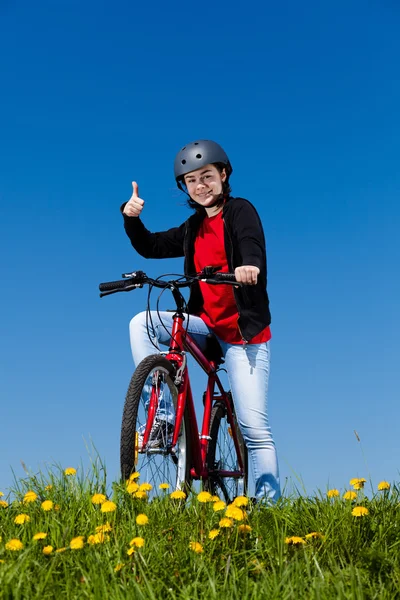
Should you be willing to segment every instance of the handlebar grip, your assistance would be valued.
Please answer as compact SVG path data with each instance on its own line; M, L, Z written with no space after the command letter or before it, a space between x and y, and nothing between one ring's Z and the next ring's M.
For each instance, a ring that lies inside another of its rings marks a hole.
M234 273L228 273L218 272L214 274L214 278L217 280L222 280L227 281L236 282L236 278Z
M120 289L124 289L124 288L132 285L132 279L123 279L125 280L121 280L101 283L99 285L99 290L102 292Z

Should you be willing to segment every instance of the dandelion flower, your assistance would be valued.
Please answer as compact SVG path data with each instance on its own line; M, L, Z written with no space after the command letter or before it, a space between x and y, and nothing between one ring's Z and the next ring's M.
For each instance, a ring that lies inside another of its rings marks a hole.
M238 527L238 529L240 532L245 534L250 533L251 529L252 530L251 526L250 526L246 524L240 524Z
M232 519L225 517L223 517L219 522L219 527L222 528L229 528L233 527L233 523Z
M66 547L62 547L57 549L54 551L57 553L62 553L66 551L67 549Z
M191 541L189 544L189 549L191 549L193 551L198 554L203 553L203 546L198 542Z
M311 532L305 535L306 540L307 539L324 539L324 535L322 533L318 532Z
M82 549L84 545L84 536L77 536L70 541L70 547L73 551L74 550Z
M343 494L343 498L346 500L354 500L358 497L357 496L356 492L352 491L348 491Z
M49 491L54 487L50 484L46 486L45 485L45 490L48 491Z
M69 467L64 470L64 474L67 476L72 476L76 475L77 472L75 468L71 467Z
M0 498L4 496L4 493L0 491Z
M139 485L139 491L143 491L146 492L151 491L153 487L150 483L145 482Z
M23 503L27 504L35 501L38 497L38 496L34 491L30 490L25 494L25 495L23 499Z
M117 572L121 570L125 565L124 563L117 563L117 564L114 569L114 572Z
M366 479L364 478L352 478L350 481L350 485L352 485L354 489L358 490L363 489L365 482L366 484Z
M186 497L186 493L181 490L174 490L170 495L171 498L174 499L185 499Z
M248 505L249 501L247 497L245 496L238 496L234 499L233 504L234 505L239 507L243 507Z
M226 517L231 518L237 521L242 521L246 517L246 513L240 508L232 504L227 507L227 508L225 513Z
M132 494L138 491L139 489L139 485L135 482L134 481L130 482L128 480L126 488L128 493L131 494Z
M328 489L327 496L328 498L339 497L340 493L339 490L335 489L330 489L329 491Z
M391 489L390 488L390 483L386 481L382 481L378 484L377 488L379 491L383 491Z
M138 514L136 518L136 524L141 526L146 525L148 524L149 520L146 514Z
M159 489L164 490L166 490L170 488L170 485L167 483L160 483L159 485Z
M105 501L101 506L101 512L106 513L115 511L117 507L115 503L111 501Z
M224 501L218 500L220 501L216 501L213 505L213 510L216 512L223 510L226 508L226 504Z
M140 473L139 472L136 472L132 473L129 477L129 481L133 481L139 478L140 477Z
M50 545L46 546L44 546L42 551L44 555L50 555L53 551L53 547Z
M52 510L54 506L53 502L51 500L47 500L43 502L42 501L41 507L43 510L47 512Z
M352 511L352 515L356 517L361 517L365 516L369 514L369 512L367 508L362 506L355 506Z
M42 540L46 538L47 537L47 533L43 532L39 532L35 534L32 539L36 541L38 540Z
M208 538L212 540L216 538L220 533L220 530L218 529L213 529L209 531Z
M212 497L212 495L207 491L201 491L197 496L197 500L201 503L206 503L211 501Z
M30 516L26 514L20 514L16 516L14 520L14 523L20 525L27 523L30 521Z
M212 502L216 502L220 501L220 500L219 496L215 495L213 495L211 499Z
M147 499L147 493L143 490L138 490L138 491L134 493L134 497L138 499L143 500Z
M8 542L7 542L5 546L6 549L12 551L18 551L23 549L23 543L18 539L13 538Z
M135 547L140 548L144 546L145 542L144 538L140 537L134 537L129 543L129 545Z
M5 500L0 500L0 507L4 508L8 507L8 502L4 501Z
M127 555L131 556L132 555L135 553L135 547L131 546L133 547L130 547L127 551Z
M106 496L103 494L99 493L92 495L91 501L94 505L103 504L106 500Z
M107 541L109 541L110 537L108 535L103 532L99 532L97 533L89 536L87 540L87 543L91 545L101 544Z
M96 527L96 532L99 533L106 533L112 531L112 527L111 527L110 523L107 522L104 524Z
M285 539L285 543L289 545L301 545L306 543L304 539L302 537L296 536L292 536L290 537L286 537Z

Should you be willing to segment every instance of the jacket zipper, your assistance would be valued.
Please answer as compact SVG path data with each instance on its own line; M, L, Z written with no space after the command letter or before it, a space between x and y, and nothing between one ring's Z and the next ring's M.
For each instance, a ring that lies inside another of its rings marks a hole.
M230 247L231 253L231 260L232 270L233 268L233 244L231 236L226 224L224 216L222 218L224 225L224 227L228 235L230 243L231 249ZM243 348L244 347L248 344L248 340L245 339L241 330L238 322L237 321L237 325L242 339ZM235 303L237 308L238 314L238 319L239 321L240 316L240 312L238 304L234 294Z

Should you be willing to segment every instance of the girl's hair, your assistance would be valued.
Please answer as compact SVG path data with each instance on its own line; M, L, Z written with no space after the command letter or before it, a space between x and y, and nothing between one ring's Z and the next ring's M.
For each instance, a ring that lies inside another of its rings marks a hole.
M219 208L224 204L227 198L228 198L232 191L231 187L229 183L229 176L228 173L224 182L222 182L222 192L215 206ZM185 192L188 196L186 200L187 206L199 212L203 212L204 208L196 202L192 200L187 190L183 177L180 180L180 181L185 190ZM224 168L226 171L226 165L223 163L213 163L221 175Z

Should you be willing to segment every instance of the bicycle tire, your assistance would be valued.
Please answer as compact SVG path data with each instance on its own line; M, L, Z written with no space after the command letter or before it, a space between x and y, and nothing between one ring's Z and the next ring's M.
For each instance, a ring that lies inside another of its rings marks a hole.
M168 435L162 436L161 447L143 452L138 451L137 432L145 426L147 419L146 392L142 393L145 386L154 385L154 375L156 374L158 392L170 394L170 410L176 410L176 405L178 390L174 383L175 366L164 357L157 354L148 356L140 362L133 375L127 393L123 413L121 429L120 455L121 473L123 479L127 480L132 472L136 471L140 473L140 481L150 483L152 486L151 497L165 493L158 488L161 483L168 483L171 491L181 489L187 493L190 487L191 452L190 437L190 425L187 410L185 411L177 444L173 453L168 445Z
M226 408L223 402L216 402L212 409L210 423L210 440L208 446L206 461L207 461L207 467L211 472L208 478L204 483L204 488L214 495L222 496L227 503L231 502L236 496L247 494L248 478L248 452L238 425L232 402L233 417L243 464L243 478L225 477L213 472L219 470L235 471L239 469L239 463L237 454L232 435L229 431L230 426L227 420L227 413Z

